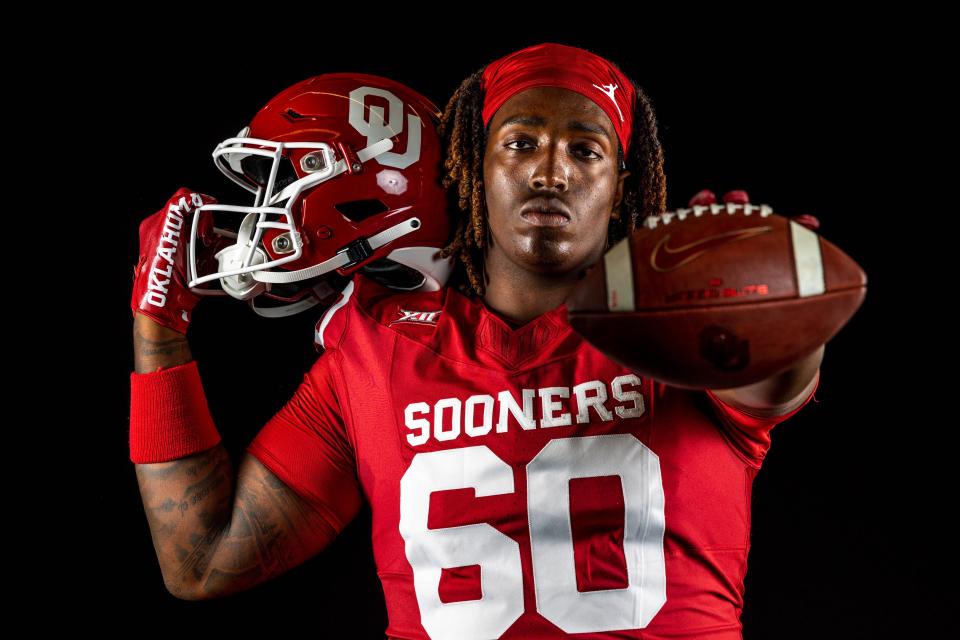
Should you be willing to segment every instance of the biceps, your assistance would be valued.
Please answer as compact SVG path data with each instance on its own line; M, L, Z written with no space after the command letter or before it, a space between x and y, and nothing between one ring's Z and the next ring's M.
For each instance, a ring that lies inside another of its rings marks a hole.
M224 596L253 587L271 578L282 574L319 553L335 538L338 532L315 508L297 494L251 454L245 453L239 466L232 517L219 542L200 586L199 599ZM360 505L348 518L355 516Z

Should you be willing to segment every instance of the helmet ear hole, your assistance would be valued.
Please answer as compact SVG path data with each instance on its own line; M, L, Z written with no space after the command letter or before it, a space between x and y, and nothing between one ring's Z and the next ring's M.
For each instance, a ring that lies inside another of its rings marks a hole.
M358 222L389 210L389 208L381 201L377 199L365 199L339 203L334 205L335 209L352 222Z

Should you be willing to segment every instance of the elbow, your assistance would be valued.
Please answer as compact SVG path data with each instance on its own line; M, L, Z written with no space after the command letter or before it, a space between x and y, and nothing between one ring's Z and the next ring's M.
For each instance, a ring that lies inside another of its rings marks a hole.
M178 600L187 601L197 601L215 599L218 595L208 590L200 589L199 585L190 583L183 580L171 579L165 579L164 584L167 592Z
M168 593L179 600L188 601L195 601L202 598L197 597L196 591L187 587L183 584L179 582L169 581L165 580L164 584Z
M180 588L170 588L168 585L167 591L173 596L179 600L186 601L200 601L217 599L219 595L213 593L200 591L201 590L188 590Z
M167 591L177 599L185 601L207 601L225 598L233 593L228 587L223 588L214 588L199 582L186 585L182 583L176 585L166 584ZM224 585L216 585L220 587Z

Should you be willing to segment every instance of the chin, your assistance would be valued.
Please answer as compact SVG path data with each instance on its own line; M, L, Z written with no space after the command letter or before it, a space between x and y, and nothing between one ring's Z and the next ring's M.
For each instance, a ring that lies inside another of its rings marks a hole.
M527 271L543 275L562 275L570 272L576 270L576 262L570 259L570 257L562 254L546 254L542 253L534 254L525 253L517 256L516 263Z

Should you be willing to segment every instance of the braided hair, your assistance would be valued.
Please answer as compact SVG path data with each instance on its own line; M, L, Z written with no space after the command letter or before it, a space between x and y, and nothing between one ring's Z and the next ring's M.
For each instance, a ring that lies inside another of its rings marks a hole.
M483 176L483 161L490 126L484 127L482 117L484 94L481 84L483 73L482 67L465 79L449 100L438 127L445 153L442 183L447 190L451 210L459 212L457 226L450 243L439 252L442 259L456 254L457 262L449 284L469 297L484 296L486 282L483 271L484 251L491 241L486 215ZM631 170L625 181L620 217L610 220L608 231L608 248L639 227L647 216L662 214L666 208L666 183L662 148L658 139L656 118L648 97L632 79L636 100L628 158L624 161L622 147L618 144L618 167Z

